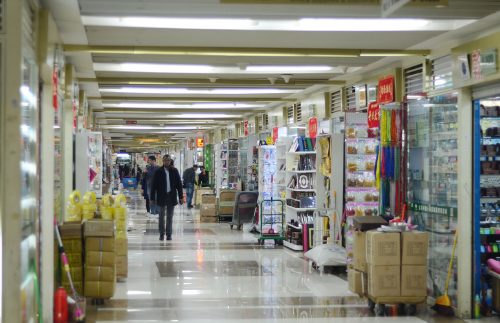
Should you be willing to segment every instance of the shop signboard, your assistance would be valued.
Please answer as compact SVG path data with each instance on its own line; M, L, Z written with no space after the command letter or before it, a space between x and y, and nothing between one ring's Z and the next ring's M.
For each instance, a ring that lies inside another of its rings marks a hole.
M431 214L440 215L451 217L456 217L458 213L458 212L457 208L451 207L446 207L426 204L414 203L413 202L408 204L411 211L422 212Z
M273 142L276 143L276 142L278 138L278 132L279 128L278 127L274 127L272 133Z
M368 107L368 128L378 128L380 124L380 107L378 103L379 102L371 102Z
M378 98L377 100L379 104L384 104L394 102L395 94L395 82L394 77L395 76L391 75L379 80L378 85Z
M196 147L199 148L203 148L204 146L204 139L202 138L196 138Z
M309 137L311 138L315 138L317 137L318 127L318 121L316 117L313 117L309 119L308 126Z
M497 69L496 65L497 61L496 49L487 49L489 50L485 50L481 51L480 57L480 61L481 75L484 76L496 73Z

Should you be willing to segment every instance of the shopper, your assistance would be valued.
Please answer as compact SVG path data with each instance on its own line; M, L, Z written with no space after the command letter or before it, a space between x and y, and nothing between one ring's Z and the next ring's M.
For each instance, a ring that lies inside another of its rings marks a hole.
M200 166L201 173L198 176L198 185L201 187L208 187L209 185L209 178L208 173L206 170L204 166Z
M151 193L152 183L153 177L156 171L160 168L157 164L156 161L156 156L152 155L148 157L148 163L149 169L148 167L146 178L147 194L149 199L151 199ZM153 217L153 215L159 214L159 210L157 209L156 205L152 205L149 200L148 202L150 210L148 215L149 217Z
M186 190L187 200L187 206L189 209L193 208L192 201L194 191L194 187L196 182L196 172L198 168L197 164L192 167L188 168L184 171L183 176L183 186Z
M147 178L150 167L150 165L147 165L142 175L141 181L142 195L146 202L146 206L147 214L150 214L150 202L148 192L147 182Z
M159 208L159 221L160 241L163 241L166 233L167 240L172 240L172 224L174 209L179 202L182 206L184 202L182 185L180 175L177 169L173 165L173 161L168 154L163 157L163 167L156 170L153 176L152 186L150 195L151 203L157 205ZM165 224L165 215L166 217L166 227Z

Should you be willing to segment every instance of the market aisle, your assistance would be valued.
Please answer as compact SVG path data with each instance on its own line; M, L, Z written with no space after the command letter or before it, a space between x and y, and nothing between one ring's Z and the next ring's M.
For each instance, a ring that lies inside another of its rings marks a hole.
M373 318L363 300L347 291L347 283L344 279L331 275L320 276L302 257L302 253L294 253L273 244L259 246L254 235L248 233L248 227L241 231L231 231L228 224L199 224L199 212L176 207L173 241L158 242L157 224L149 221L144 214L144 204L136 192L132 192L131 210L129 214L131 231L129 235L129 276L125 283L118 283L115 297L99 308L91 307L88 311L88 322L267 322L271 321L286 322L348 322L380 322L389 320L393 322L423 322L422 319L410 317L400 318ZM453 322L449 319L442 322Z

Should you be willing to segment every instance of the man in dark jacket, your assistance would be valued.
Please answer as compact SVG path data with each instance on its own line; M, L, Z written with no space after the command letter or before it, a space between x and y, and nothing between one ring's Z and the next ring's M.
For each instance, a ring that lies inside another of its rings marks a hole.
M147 195L149 200L151 200L151 190L153 177L156 171L160 168L157 164L156 162L156 158L153 154L148 157L148 163L146 177L146 181L145 179L146 184L146 188L145 195ZM147 204L149 204L149 213L147 214L149 218L154 218L153 214L154 215L155 215L159 213L158 207L157 206L150 203L151 201L147 201Z
M166 233L167 240L172 240L172 222L175 206L179 203L182 205L184 203L182 185L180 175L177 169L172 165L172 161L169 155L165 155L163 158L163 166L154 172L150 197L151 201L159 207L159 221L160 241L163 241ZM165 227L165 214L167 218L166 225Z
M187 205L188 209L193 208L192 201L196 179L196 172L198 168L197 164L192 166L194 167L188 168L186 169L183 174L183 180L184 188L186 189L187 201Z

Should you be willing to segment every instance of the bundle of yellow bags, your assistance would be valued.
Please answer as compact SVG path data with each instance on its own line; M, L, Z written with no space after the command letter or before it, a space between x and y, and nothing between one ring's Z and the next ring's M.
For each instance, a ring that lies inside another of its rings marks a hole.
M113 197L109 194L105 194L102 198L102 202L100 208L101 218L105 220L113 220L114 216L114 209L113 205L114 203Z
M114 203L114 215L116 230L116 239L126 239L127 235L127 215L126 202L126 198L122 193L116 196Z
M82 213L81 194L78 190L74 190L69 196L66 205L66 213L65 222L81 222L82 218Z
M97 209L97 205L96 194L93 192L86 192L83 197L82 216L83 220L87 220L92 219L95 217L95 213Z

